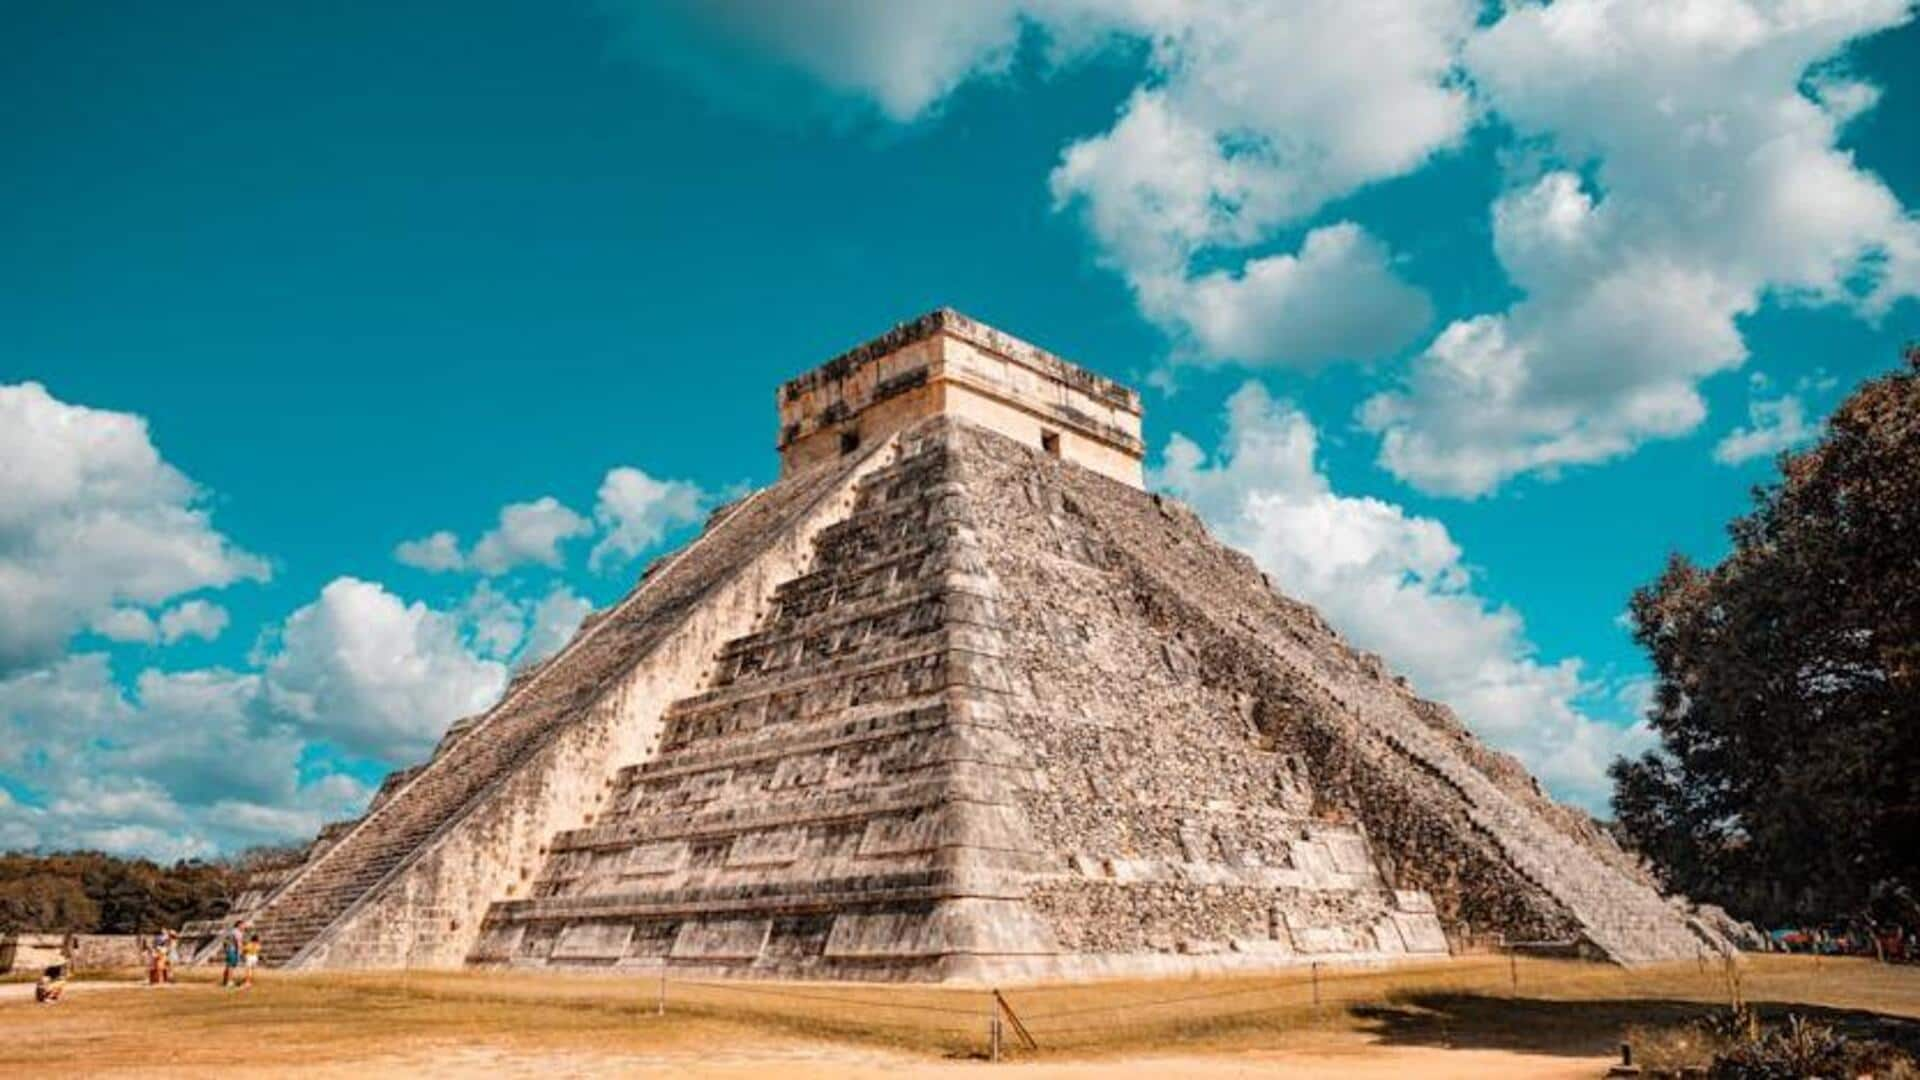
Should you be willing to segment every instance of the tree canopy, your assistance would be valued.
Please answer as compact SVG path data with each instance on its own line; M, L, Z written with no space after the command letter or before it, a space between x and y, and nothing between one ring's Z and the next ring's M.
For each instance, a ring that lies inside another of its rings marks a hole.
M0 933L17 932L137 933L167 927L177 928L189 920L215 917L226 912L243 876L236 863L185 861L166 866L142 859L124 859L96 852L77 852L46 855L0 854Z
M1630 605L1636 638L1651 655L1658 684L1649 720L1662 741L1659 751L1612 765L1619 828L1674 889L1768 923L1829 920L1858 914L1876 898L1919 886L1920 830L1920 348L1909 347L1901 370L1863 384L1838 407L1817 444L1779 459L1779 480L1755 491L1752 511L1730 523L1732 550L1717 566L1702 567L1676 554L1656 580L1636 592Z

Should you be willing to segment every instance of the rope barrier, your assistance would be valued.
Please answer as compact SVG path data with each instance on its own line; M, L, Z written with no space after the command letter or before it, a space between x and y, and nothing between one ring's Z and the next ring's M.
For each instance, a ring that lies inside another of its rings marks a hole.
M672 979L675 984L725 991L865 1007L899 1009L977 1017L979 1009L964 1009L905 1002L892 1002L818 994L759 986L738 985L694 980Z
M1129 1023L1152 1029L1204 1027L1308 1006L1303 992L1311 981L1315 988L1314 1006L1421 992L1487 993L1518 989L1524 980L1518 964L1524 944L1513 944L1472 967L1435 970L1426 982L1407 982L1404 973L1357 967L1309 975L1303 970L1280 980L1268 975L1256 984L1167 996L1028 1012L997 990L978 990L978 1005L969 994L967 1006L887 1000L728 981L661 979L691 988L811 1003L864 1011L893 1010L927 1015L927 1020L869 1018L867 1022L889 1026L909 1026L921 1031L984 1037L988 1060L999 1060L1003 1031L1034 1051L1046 1040L1126 1033ZM1723 993L1706 996L1741 998L1740 971L1730 963L1718 969L1697 957L1694 963L1680 962L1672 972L1643 972L1631 969L1611 974L1612 993L1642 993L1657 985L1667 991L1676 976L1689 983L1725 984ZM1150 1010L1207 1002L1232 1001L1261 995L1271 999L1248 1007L1146 1016ZM1096 1016L1109 1020L1063 1025L1057 1022ZM1371 988L1368 983L1384 973L1390 982ZM695 1005L726 1007L725 1003L695 999ZM1319 994L1323 981L1332 983L1325 998ZM1540 989L1554 988L1551 973ZM940 1021L946 1017L965 1018L965 1023ZM1029 991L1044 1001L1048 990Z
M1380 974L1376 970L1361 968L1333 973L1322 973L1254 986L1167 998L1128 1001L1119 1004L1056 1010L1024 1014L1029 1021L1138 1009L1283 991L1318 982L1353 981Z
M1279 983L1270 983L1255 987L1248 987L1161 999L1136 1000L1114 1005L1099 1006L1025 1014L1028 1021L1039 1021L1045 1019L1135 1009L1141 1009L1197 1001L1249 995L1257 993L1268 993L1303 985L1308 981L1295 979Z
M1210 1024L1216 1022L1277 1011L1289 1007L1290 1003L1276 1002L1267 1005L1221 1013L1211 1013L1187 1017L1169 1017L1153 1023L1162 1026L1172 1026L1184 1023L1193 1024ZM1037 1034L1049 1037L1091 1033L1111 1033L1117 1029L1111 1025L1084 1025L1070 1028L1050 1028L1039 1030Z

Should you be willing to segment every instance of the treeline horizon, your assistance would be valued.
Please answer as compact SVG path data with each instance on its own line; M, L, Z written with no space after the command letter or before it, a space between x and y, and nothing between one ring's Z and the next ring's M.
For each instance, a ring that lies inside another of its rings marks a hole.
M192 920L218 918L230 910L252 868L286 853L284 848L258 848L209 859L182 859L169 864L148 858L119 856L93 850L45 852L13 851L0 854L0 933L86 933L119 934L149 933L165 928L175 929Z

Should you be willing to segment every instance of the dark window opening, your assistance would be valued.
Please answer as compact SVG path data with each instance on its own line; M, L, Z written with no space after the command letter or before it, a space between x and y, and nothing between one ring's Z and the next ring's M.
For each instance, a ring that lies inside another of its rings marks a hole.
M1060 456L1060 436L1058 432L1048 431L1043 431L1041 435L1041 445L1044 451L1056 457Z
M845 430L840 433L839 447L841 455L850 454L860 447L860 436L857 430Z

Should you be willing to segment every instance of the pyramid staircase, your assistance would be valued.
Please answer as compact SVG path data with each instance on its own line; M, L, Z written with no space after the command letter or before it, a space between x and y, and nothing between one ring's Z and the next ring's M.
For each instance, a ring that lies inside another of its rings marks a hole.
M779 586L764 627L723 647L709 689L670 706L656 755L620 772L609 812L596 824L558 836L532 899L496 904L476 957L492 962L641 963L671 955L684 965L728 969L755 963L787 975L941 963L953 957L1052 953L1045 926L1020 907L1019 874L1034 862L1014 795L1027 768L995 725L1003 686L992 626L992 605L943 447L936 440L863 479L852 514L817 536L813 570Z
M1055 922L1031 902L1037 886L1070 873L1068 856L1041 844L1026 809L1044 804L1048 781L1010 718L1013 701L997 596L951 425L935 424L907 435L902 459L862 480L853 513L817 536L812 570L779 586L767 622L721 649L710 688L670 706L656 753L620 772L608 812L592 825L557 836L531 898L495 904L473 958L480 963L546 966L655 966L716 973L835 978L940 978L1066 972ZM1357 829L1283 814L1302 866L1212 867L1219 880L1337 895L1366 913L1353 928L1301 923L1298 936L1310 951L1375 956L1390 936L1393 953L1446 951L1428 899L1386 888ZM1196 874L1217 855L1193 851ZM1262 939L1271 940L1265 906L1258 914Z
M497 809L504 789L585 720L594 719L627 676L721 589L751 557L793 529L801 516L817 513L874 454L864 455L751 496L716 512L702 536L682 551L655 564L636 588L613 609L594 615L561 653L516 677L501 701L485 713L453 725L427 762L395 774L361 819L331 827L327 842L314 844L305 862L280 878L258 903L239 913L261 937L263 961L274 966L302 966L335 936L344 922L390 893L402 875L434 853L436 845L484 809ZM409 911L410 942L383 946L354 966L394 965L455 939L462 920L476 925L488 895L471 914L452 906L419 905ZM506 813L524 815L524 808L507 808ZM212 956L211 942L200 955Z

